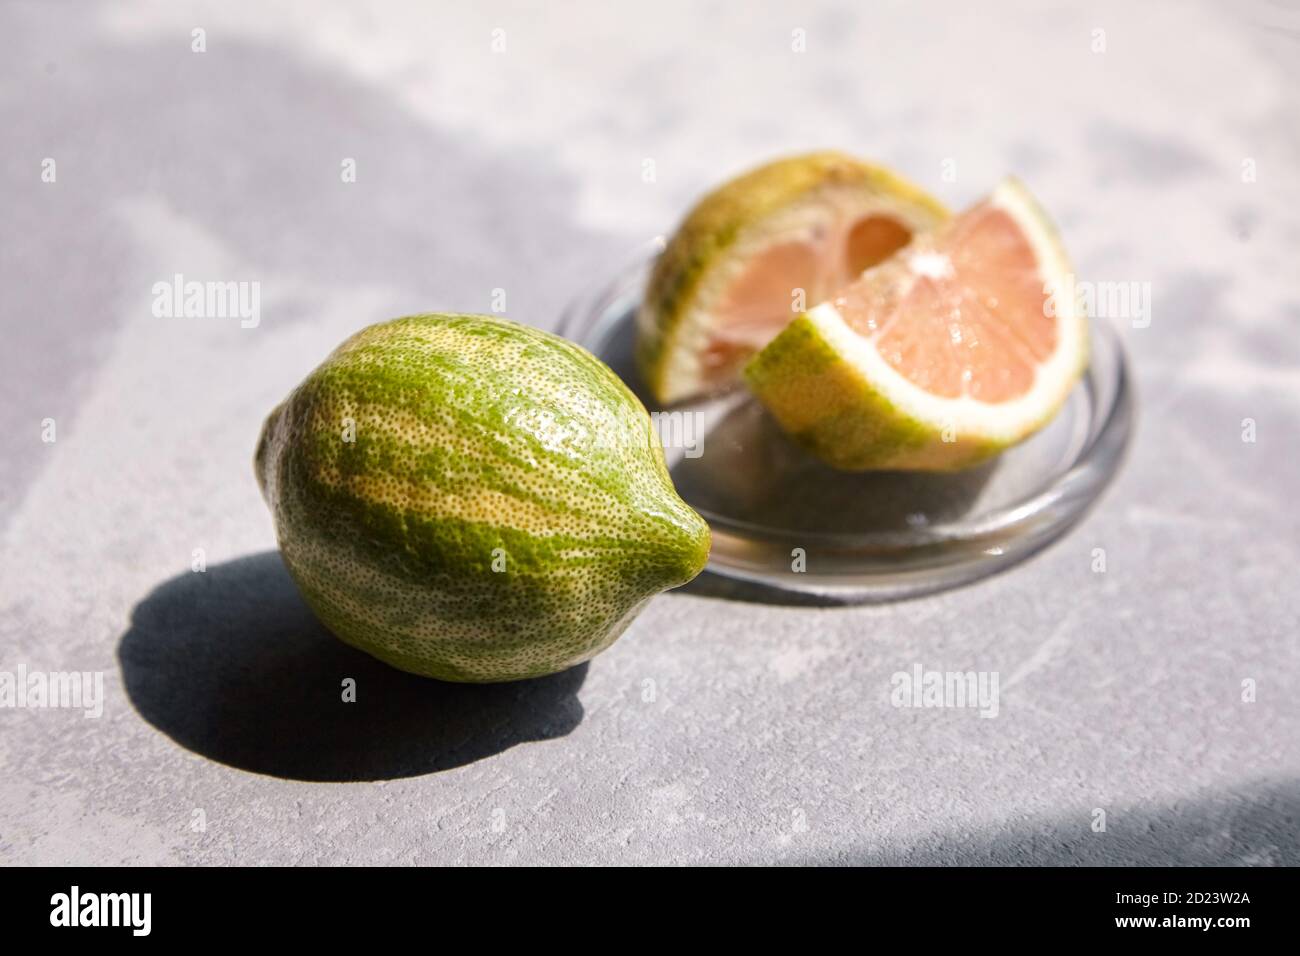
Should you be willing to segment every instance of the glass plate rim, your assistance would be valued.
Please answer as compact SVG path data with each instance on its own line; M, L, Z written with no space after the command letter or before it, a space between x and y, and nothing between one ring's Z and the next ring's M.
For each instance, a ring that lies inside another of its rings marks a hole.
M800 542L886 559L893 555L915 555L930 549L959 545L954 551L919 567L895 569L859 568L853 571L779 577L769 572L726 561L717 549L710 555L708 570L721 576L793 593L888 598L943 589L979 578L1025 559L1061 536L1087 512L1118 471L1127 451L1134 417L1133 383L1121 336L1107 320L1090 319L1090 362L1076 388L1088 389L1088 433L1063 470L1035 492L975 517L903 531L861 532L799 531ZM561 315L556 332L600 356L600 347L638 305L646 275L665 244L661 236L636 248L614 275L594 290L573 300ZM736 539L774 544L791 541L788 534L693 505L714 531Z

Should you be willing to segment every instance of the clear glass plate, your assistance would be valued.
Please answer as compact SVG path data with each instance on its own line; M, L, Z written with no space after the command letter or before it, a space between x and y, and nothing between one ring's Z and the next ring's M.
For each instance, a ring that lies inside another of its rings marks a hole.
M634 320L648 272L662 244L652 244L605 287L572 305L562 318L560 333L591 351L623 378L651 412L683 412L697 430L680 433L694 441L668 442L665 452L678 493L709 522L714 536L708 571L746 584L738 593L773 590L835 603L900 599L965 584L1021 561L1063 534L1087 510L1117 470L1127 444L1133 416L1133 397L1119 336L1106 322L1092 322L1090 367L1055 420L1040 433L982 466L955 474L908 472L844 473L828 468L793 445L743 388L703 401L660 409L644 389L633 364ZM660 432L686 423L687 418L660 420Z

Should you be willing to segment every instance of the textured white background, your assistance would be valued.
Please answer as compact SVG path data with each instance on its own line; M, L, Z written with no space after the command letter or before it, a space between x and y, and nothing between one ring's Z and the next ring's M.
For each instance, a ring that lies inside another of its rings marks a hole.
M99 721L60 711L0 711L0 862L588 862L593 861L1300 862L1299 525L1300 297L1294 278L1300 242L1300 15L1293 4L804 4L172 4L6 4L0 11L0 506L0 669L104 670L108 699ZM322 635L284 577L249 464L261 417L346 334L369 322L422 309L488 311L493 288L506 288L510 317L544 327L716 181L778 153L839 146L892 164L956 207L976 198L1006 171L1020 174L1055 216L1083 278L1151 282L1152 325L1123 331L1138 383L1140 427L1124 471L1086 522L1032 562L962 591L885 607L816 609L730 602L699 586L656 599L623 639L584 670L519 690L448 689L387 672ZM889 706L890 674L913 666L1001 672L1000 717ZM261 282L262 324L153 318L150 287L173 275ZM344 712L336 694L342 676L359 679L361 702ZM207 53L190 52L192 28L207 29ZM357 183L339 182L344 157L357 159ZM43 418L57 419L58 442L39 441ZM1242 679L1257 680L1258 702L1240 702ZM1107 548L1108 573L1090 571L1095 547ZM40 182L43 158L57 160L57 183ZM208 572L188 571L196 547L207 550ZM1107 810L1107 833L1091 832L1094 807ZM1240 441L1245 417L1257 420L1258 442ZM791 52L792 30L806 30L807 53ZM1259 181L1242 183L1244 159L1255 160Z

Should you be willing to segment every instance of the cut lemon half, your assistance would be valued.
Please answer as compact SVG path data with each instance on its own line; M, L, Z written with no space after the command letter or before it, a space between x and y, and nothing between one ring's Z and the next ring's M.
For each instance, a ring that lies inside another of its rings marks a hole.
M772 162L735 179L709 194L692 209L655 264L637 319L637 363L643 379L656 400L666 405L734 384L744 363L799 314L907 244L915 233L931 229L948 216L942 204L890 171L836 152L821 152Z
M1076 301L1071 267L1055 231L1039 205L1019 182L1009 178L985 199L863 275L822 304L799 316L747 365L744 375L751 389L795 441L833 467L848 470L883 469L954 470L974 465L1033 434L1057 413L1087 364L1087 319Z

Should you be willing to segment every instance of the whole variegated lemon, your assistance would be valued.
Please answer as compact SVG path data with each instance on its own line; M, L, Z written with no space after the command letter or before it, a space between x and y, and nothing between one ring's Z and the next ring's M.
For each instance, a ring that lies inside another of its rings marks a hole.
M611 370L580 347L551 334L496 317L424 313L369 327L344 342L271 413L262 431L254 466L273 517L283 558L307 603L338 638L402 670L446 680L480 682L515 680L557 672L594 656L617 638L652 595L690 580L705 566L710 540L708 525L675 494L652 422L641 404Z

